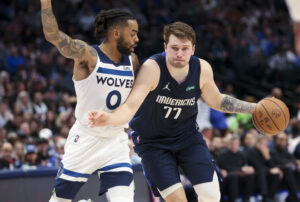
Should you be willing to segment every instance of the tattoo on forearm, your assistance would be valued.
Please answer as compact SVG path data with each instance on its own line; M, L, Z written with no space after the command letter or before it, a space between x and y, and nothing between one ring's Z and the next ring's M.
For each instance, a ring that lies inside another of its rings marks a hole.
M230 96L225 96L221 103L221 109L225 111L226 112L244 113L252 113L254 109L255 105L254 103L250 103L248 102L242 101Z
M58 48L61 53L66 57L73 58L78 58L82 57L85 52L86 48L85 50L86 45L85 43L79 40L73 40L68 36L62 32L60 32L59 35L59 39Z
M59 39L59 34L54 32L55 33L51 33L47 34L47 40L52 41L58 41Z
M55 43L61 54L68 58L74 58L72 59L78 58L76 59L80 58L84 55L86 48L85 50L86 44L82 41L78 40L74 40L64 33L60 31L59 31L57 22L51 8L47 8L42 10L42 19L43 27L47 40L52 42L54 45Z
M47 9L43 9L41 12L43 27L44 31L50 33L57 32L58 35L58 25L52 10L51 8L45 8Z

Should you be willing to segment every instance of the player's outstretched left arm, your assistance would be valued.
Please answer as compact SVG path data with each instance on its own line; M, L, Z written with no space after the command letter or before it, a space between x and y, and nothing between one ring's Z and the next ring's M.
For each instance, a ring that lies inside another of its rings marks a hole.
M204 60L200 59L201 65L200 84L200 88L202 92L201 98L212 108L216 110L221 111L228 113L245 113L252 114L256 105L256 103L252 103L240 100L228 95L220 93L220 92L214 81L213 76L213 72L211 67L209 63Z
M98 126L117 125L128 123L130 119L131 119L145 99L149 92L156 88L158 84L160 76L160 70L158 64L154 60L148 59L141 67L134 83L133 88L130 93L125 103L121 105L115 110L113 112L109 113L102 111L89 111L89 125L92 127Z
M87 72L94 68L97 60L97 54L96 50L85 42L81 40L73 39L59 29L58 24L53 12L52 7L52 0L41 0L41 14L43 30L46 40L53 44L60 52L65 58L73 59L75 63L74 68L74 74L75 80L79 80L84 78L88 75Z

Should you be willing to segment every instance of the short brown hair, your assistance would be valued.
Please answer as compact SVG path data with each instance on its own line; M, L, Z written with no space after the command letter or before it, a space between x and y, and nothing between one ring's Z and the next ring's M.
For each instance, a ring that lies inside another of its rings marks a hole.
M194 46L196 42L196 35L194 29L189 25L185 23L178 21L175 22L164 26L164 33L163 38L164 36L164 42L167 44L169 42L169 38L171 34L172 34L179 38L185 38L191 41Z

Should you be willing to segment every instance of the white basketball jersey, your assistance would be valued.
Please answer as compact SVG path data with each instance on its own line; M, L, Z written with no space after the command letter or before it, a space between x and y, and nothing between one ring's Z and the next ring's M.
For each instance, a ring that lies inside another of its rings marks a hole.
M77 98L77 103L75 111L75 115L77 120L73 127L73 131L77 129L81 131L83 130L90 135L108 137L113 136L117 134L124 133L124 128L127 125L117 126L98 127L90 128L88 125L88 112L92 110L101 110L109 112L115 109L127 99L134 82L134 75L131 56L123 55L121 62L117 64L112 61L100 50L98 46L94 46L98 54L98 59L94 71L86 78L79 81L74 81Z

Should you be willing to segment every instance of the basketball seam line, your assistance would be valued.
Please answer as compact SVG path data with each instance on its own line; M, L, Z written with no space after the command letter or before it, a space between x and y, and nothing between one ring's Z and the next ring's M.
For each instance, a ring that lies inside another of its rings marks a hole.
M262 130L257 127L257 125L261 126L260 122L257 121L256 112L257 109L255 108L253 115L254 125L257 130L264 134L268 134L267 131L263 132ZM257 123L259 124L256 124Z
M281 105L279 105L271 99L270 98L266 98L266 100L268 100L272 102L278 106L282 112L284 116L285 122L285 126L287 123L287 122L284 111L280 106Z
M261 103L262 106L266 112L273 123L276 128L280 131L282 130L278 128L278 127L273 120L269 113L266 109L264 105Z
M258 129L255 116L255 111L252 115L252 120L254 124L254 126L259 132L263 132L259 129Z

